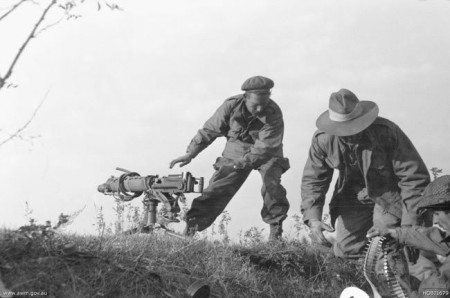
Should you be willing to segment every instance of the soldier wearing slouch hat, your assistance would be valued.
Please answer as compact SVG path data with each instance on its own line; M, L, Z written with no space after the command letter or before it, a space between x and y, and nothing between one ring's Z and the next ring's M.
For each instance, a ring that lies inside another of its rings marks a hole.
M423 225L426 218L417 215L417 208L423 191L431 180L426 166L413 144L403 131L392 121L378 116L379 110L378 105L371 101L360 101L354 93L346 88L332 93L329 99L329 109L321 114L315 122L318 130L314 133L302 177L301 192L301 210L305 222L310 228L313 242L325 245L332 245L324 236L323 231L333 231L332 227L321 221L326 196L332 180L334 169L339 173L329 205L331 223L336 229L333 249L336 256L344 258L361 258L364 253L367 231L374 226L390 228L402 226ZM420 280L424 278L429 260L422 256L416 261L417 252L408 250L410 272Z

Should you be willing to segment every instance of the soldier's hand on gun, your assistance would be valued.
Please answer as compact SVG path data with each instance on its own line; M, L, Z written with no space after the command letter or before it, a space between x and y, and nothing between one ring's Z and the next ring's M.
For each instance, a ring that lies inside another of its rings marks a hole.
M334 230L333 228L319 220L315 219L311 219L308 221L308 225L310 229L311 233L312 242L327 246L331 246L332 245L325 237L323 233L323 231L333 232Z
M186 154L184 155L179 157L171 161L170 164L169 168L171 169L178 163L180 163L180 167L182 167L188 164L192 161L192 156L190 154Z
M384 227L380 227L374 226L373 227L369 229L366 235L367 238L372 238L378 236L386 236L396 239L398 238L397 233L395 229L389 229Z

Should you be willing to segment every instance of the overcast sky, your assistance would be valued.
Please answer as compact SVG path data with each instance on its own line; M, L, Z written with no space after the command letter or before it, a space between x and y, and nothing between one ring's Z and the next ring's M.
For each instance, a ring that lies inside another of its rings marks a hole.
M47 219L54 221L61 212L69 214L86 207L69 229L82 233L95 233L96 208L104 207L109 221L113 221L113 199L97 192L96 188L111 175L121 174L114 169L118 166L147 175L153 174L166 175L189 171L208 180L213 173L212 164L223 148L225 139L219 139L184 168L168 169L169 162L184 153L189 141L220 104L228 97L239 93L242 82L250 76L263 75L276 81L272 97L283 110L285 122L284 154L290 159L291 168L282 178L291 206L290 215L299 214L301 177L316 119L328 106L329 95L341 88L349 88L362 100L373 100L379 105L380 115L397 123L412 140L428 167L439 167L450 175L449 141L450 51L450 1L381 0L249 1L182 0L162 1L117 1L124 11L97 10L96 5L87 7L83 17L75 21L63 22L42 33L32 41L19 62L10 80L20 87L0 91L0 138L4 138L27 121L40 101L48 94L44 104L25 132L25 136L40 136L31 143L18 140L0 146L0 217L2 226L15 227L25 224L25 201L29 203L35 217L42 223ZM234 235L253 226L268 229L259 216L262 204L260 175L254 171L227 208L231 216L230 232ZM7 67L31 26L37 6L31 5L0 23L0 73L4 75Z

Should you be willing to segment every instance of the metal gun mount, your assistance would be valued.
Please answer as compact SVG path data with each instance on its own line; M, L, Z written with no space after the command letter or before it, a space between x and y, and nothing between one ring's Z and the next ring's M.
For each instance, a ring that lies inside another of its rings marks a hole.
M98 191L106 195L111 195L118 200L127 202L144 194L143 202L144 206L144 216L138 229L132 229L131 233L136 232L149 232L153 231L158 221L157 210L158 203L164 204L159 213L161 222L179 222L178 214L181 210L178 201L185 202L185 193L203 193L204 177L196 178L189 172L161 177L154 175L142 176L137 173L120 168L115 169L125 173L117 177L112 176L104 183L98 186ZM165 227L160 222L160 226Z

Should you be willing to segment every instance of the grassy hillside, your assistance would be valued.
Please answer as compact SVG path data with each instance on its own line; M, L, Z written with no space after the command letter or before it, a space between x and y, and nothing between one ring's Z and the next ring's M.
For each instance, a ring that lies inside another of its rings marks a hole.
M209 285L214 297L338 297L344 287L355 285L371 292L364 279L359 263L339 260L333 257L329 250L297 242L228 244L223 242L197 239L184 240L161 234L144 234L125 236L114 236L96 237L59 234L49 227L43 226L28 226L19 231L2 231L0 245L0 268L1 278L6 287L13 292L35 292L35 297L189 297L185 290L194 282L202 281Z

